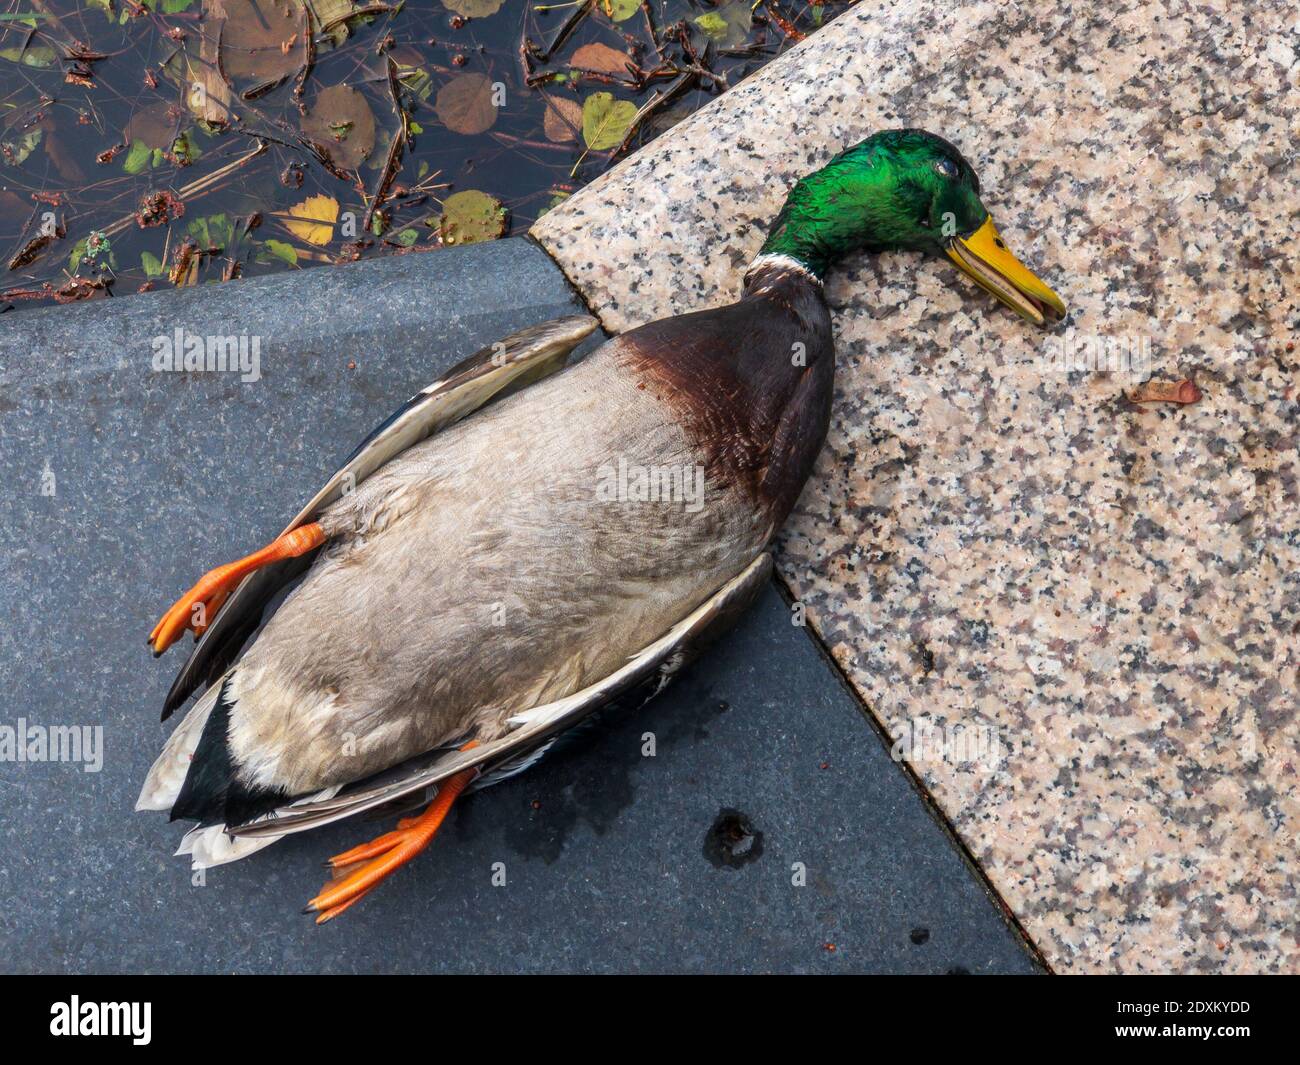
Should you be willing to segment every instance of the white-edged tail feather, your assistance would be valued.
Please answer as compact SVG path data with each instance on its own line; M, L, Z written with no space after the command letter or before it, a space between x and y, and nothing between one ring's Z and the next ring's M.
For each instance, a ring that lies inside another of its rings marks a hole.
M149 772L143 785L135 806L136 811L169 811L179 796L210 713L215 706L227 674L217 680L195 703L182 722L171 734Z
M190 855L192 870L205 869L243 859L276 842L282 836L237 837L230 834L226 825L208 825L191 828L183 837L175 856ZM341 789L336 785L306 796L271 813L267 817L283 816L298 805L330 799Z
M208 718L232 669L212 684L197 701L168 739L146 778L135 806L136 810L169 811L178 799ZM202 869L239 860L265 848L281 837L238 838L231 835L224 824L192 827L182 839L176 855L190 855L193 869ZM338 792L340 786L333 786L302 798L277 810L267 817L281 816L297 805L330 799Z

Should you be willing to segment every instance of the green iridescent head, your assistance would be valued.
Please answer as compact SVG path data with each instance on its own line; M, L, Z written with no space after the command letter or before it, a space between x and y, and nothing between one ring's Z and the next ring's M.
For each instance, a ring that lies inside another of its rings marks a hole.
M958 150L949 141L923 130L882 131L835 157L827 166L795 184L761 253L793 259L821 279L832 264L855 250L917 250L949 257L968 276L1024 317L1040 325L1065 316L1064 302L1009 253L980 198L979 179Z

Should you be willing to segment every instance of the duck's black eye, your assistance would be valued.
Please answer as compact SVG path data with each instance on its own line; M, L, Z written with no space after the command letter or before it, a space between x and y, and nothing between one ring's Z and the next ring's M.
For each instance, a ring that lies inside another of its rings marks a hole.
M942 157L934 161L933 166L936 172L945 177L951 179L956 179L959 175L959 170L955 163L946 157Z

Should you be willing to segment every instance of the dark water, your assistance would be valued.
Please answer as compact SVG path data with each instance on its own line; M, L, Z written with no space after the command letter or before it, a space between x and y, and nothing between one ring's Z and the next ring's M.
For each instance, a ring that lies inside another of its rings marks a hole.
M514 234L621 158L791 46L852 4L731 0L586 0L548 5L518 0L416 0L402 4L348 0L4 0L0 22L0 309L192 284Z

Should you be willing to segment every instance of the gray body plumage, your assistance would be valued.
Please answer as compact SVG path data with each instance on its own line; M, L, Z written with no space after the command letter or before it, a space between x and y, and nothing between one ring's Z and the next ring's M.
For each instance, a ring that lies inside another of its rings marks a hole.
M539 382L408 450L328 508L319 519L330 541L307 575L276 612L230 677L230 746L243 782L296 795L359 778L463 735L496 738L513 712L561 697L607 675L753 560L772 531L735 490L715 479L705 481L702 499L618 500L618 471L640 467L693 475L704 467L672 413L620 363L617 339L566 371Z

